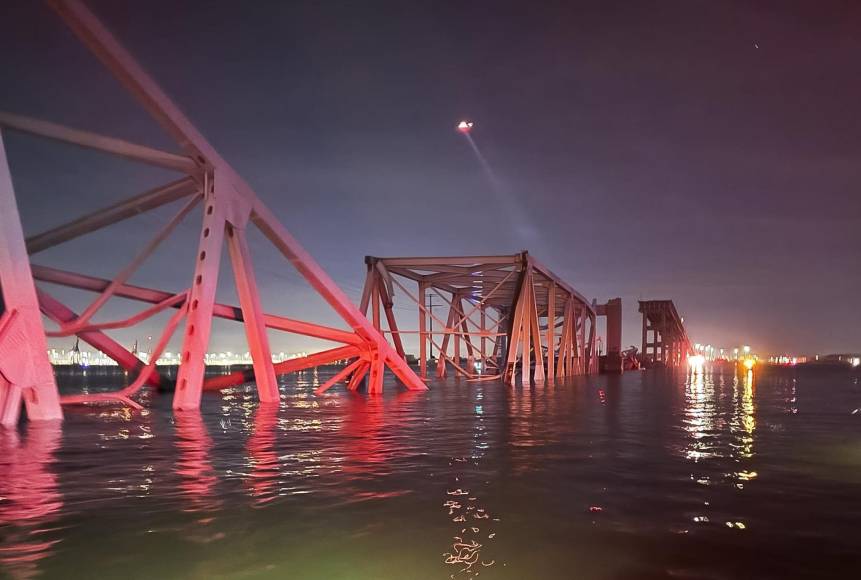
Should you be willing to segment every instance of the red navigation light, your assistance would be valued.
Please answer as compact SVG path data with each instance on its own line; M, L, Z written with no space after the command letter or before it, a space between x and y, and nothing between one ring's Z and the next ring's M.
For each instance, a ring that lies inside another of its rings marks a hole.
M473 126L473 121L463 120L457 124L457 130L462 133L466 134L470 133Z

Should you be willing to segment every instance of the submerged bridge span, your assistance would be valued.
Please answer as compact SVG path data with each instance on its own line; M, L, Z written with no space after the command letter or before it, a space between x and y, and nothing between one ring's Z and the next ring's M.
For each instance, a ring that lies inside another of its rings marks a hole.
M677 367L686 364L688 355L695 354L684 325L684 318L680 316L672 300L649 300L639 302L639 311L642 315L642 341L641 360L645 367L656 366Z
M31 420L62 419L62 405L97 403L142 407L135 399L145 386L173 388L173 408L178 411L199 409L202 392L254 381L261 403L279 403L277 375L344 360L344 368L316 390L318 394L341 382L356 390L366 377L368 393L381 393L386 367L408 390L425 391L430 361L437 378L452 372L472 380L545 381L598 372L597 323L599 316L607 317L607 368L620 370L621 302L593 303L527 252L509 255L423 258L367 258L367 276L361 303L355 306L251 189L81 0L47 0L56 13L172 140L175 149L168 151L20 115L0 112L0 426L15 427L23 407ZM176 174L173 180L28 238L23 231L4 142L10 133L21 133L129 160ZM172 207L176 213L157 228L127 264L119 264L112 279L30 262L33 255L157 209ZM263 311L247 233L257 229L343 321L344 329ZM129 373L130 384L116 392L60 395L47 354L47 337L76 337L106 354ZM197 215L199 236L186 287L167 289L131 284L131 279L182 223ZM208 379L203 373L212 324L216 318L242 322L254 369ZM331 349L274 364L267 334L271 329L329 341ZM132 327L159 314L169 316L146 361L111 337L110 331ZM652 341L655 361L673 364L688 345L686 335L649 314L648 328L660 334ZM227 247L238 298L236 305L215 301L223 246ZM156 363L176 333L181 361L175 381L159 373ZM393 309L394 296L411 298L418 314L418 329L400 329ZM92 292L90 304L77 313L46 285ZM144 304L140 309L106 321L100 319L117 297ZM419 374L408 365L403 342L410 333L418 339ZM428 299L437 296L446 312L440 319Z
M508 255L428 257L366 257L367 274L360 306L362 312L371 316L375 328L389 336L395 349L404 356L404 338L413 334L418 340L420 376L427 379L429 362L436 377L441 378L450 373L473 380L501 378L512 384L519 375L523 382L548 380L598 372L597 316L608 314L608 328L618 329L607 349L619 355L621 341L621 303L617 298L606 305L593 305L583 295L530 254L525 252ZM418 328L399 328L394 311L396 295L416 309ZM444 313L433 311L435 298ZM388 328L381 323L384 314Z

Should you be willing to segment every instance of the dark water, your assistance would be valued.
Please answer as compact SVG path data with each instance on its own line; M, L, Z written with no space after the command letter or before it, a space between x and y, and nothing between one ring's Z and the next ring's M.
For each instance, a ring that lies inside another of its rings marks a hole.
M614 377L586 377L553 386L517 387L449 381L419 395L389 393L381 399L337 393L317 398L309 393L331 373L308 371L285 382L281 408L258 407L251 389L206 398L203 414L171 415L169 397L152 395L143 413L108 408L70 412L63 427L26 425L19 434L0 434L0 571L11 578L292 578L327 579L722 578L859 577L861 568L861 411L860 378L847 372L764 374L760 376L650 372Z

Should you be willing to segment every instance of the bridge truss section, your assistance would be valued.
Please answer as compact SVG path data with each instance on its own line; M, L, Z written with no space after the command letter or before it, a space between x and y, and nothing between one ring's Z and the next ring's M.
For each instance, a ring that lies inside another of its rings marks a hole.
M642 315L642 361L645 366L664 366L674 368L686 364L688 355L693 354L693 350L684 325L684 320L679 314L672 300L651 300L647 301L639 301L639 311Z
M164 151L99 134L8 113L0 113L0 313L0 423L8 427L17 424L23 400L30 419L61 419L61 404L114 403L140 407L133 397L144 387L166 383L154 364L175 332L181 332L181 358L173 398L174 410L198 410L202 392L254 380L260 402L276 403L280 400L276 375L347 359L346 368L318 389L319 393L344 380L354 389L366 375L370 393L382 392L384 371L388 367L408 390L423 390L427 387L394 349L269 210L251 188L220 155L93 13L80 0L49 0L50 6L173 140L178 151ZM36 235L24 239L2 135L12 130L98 151L179 173L178 179ZM182 201L180 209L112 280L30 263L31 255L173 202ZM246 232L257 228L349 327L349 331L263 312ZM131 383L117 393L60 396L46 352L46 337L76 336L113 359L130 373ZM189 285L176 291L130 285L129 279L181 222L195 214L200 219L198 244ZM243 322L254 373L241 372L205 379L205 355L214 317ZM132 326L161 312L173 312L146 363L107 334L108 330ZM336 348L274 365L266 329L275 329L339 343ZM219 304L215 297L223 245L227 246L240 305ZM41 286L45 283L92 291L96 297L84 311L76 313ZM141 302L145 308L122 319L94 323L94 316L115 296ZM57 325L46 332L40 312Z
M472 380L503 379L513 385L519 375L523 384L597 372L596 331L596 310L581 294L525 251L510 255L444 257L366 257L367 274L360 306L362 312L370 315L374 327L389 336L396 351L404 356L404 338L411 336L417 338L420 375L427 379L429 365L435 366L435 376L442 379L449 373ZM416 309L418 328L406 330L399 327L394 311L396 295ZM428 300L439 299L445 314L439 315ZM384 316L388 329L381 323Z

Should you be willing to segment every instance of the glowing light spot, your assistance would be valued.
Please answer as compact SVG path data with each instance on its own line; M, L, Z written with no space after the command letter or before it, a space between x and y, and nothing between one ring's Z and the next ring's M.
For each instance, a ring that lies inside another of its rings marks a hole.
M461 120L457 126L457 130L463 133L469 133L475 124L471 121L465 120Z

